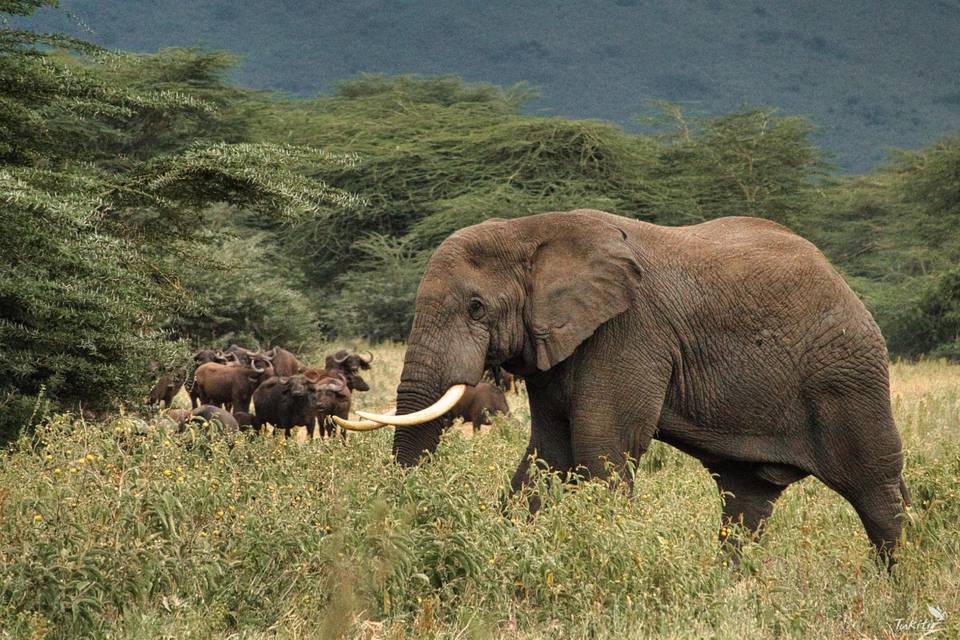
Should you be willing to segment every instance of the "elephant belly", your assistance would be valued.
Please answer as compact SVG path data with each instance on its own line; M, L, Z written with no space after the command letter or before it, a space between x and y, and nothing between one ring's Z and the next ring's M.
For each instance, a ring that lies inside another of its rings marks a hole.
M727 461L753 462L763 466L768 480L777 484L788 483L807 475L806 469L812 468L809 459L809 447L803 435L803 429L788 417L759 424L734 419L718 420L719 424L696 422L668 407L663 407L655 437L709 465Z

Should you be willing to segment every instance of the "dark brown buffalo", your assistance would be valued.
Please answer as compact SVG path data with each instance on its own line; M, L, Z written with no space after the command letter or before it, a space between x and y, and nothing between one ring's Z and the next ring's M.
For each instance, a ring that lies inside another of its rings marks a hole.
M489 378L486 371L484 377L489 380L493 381L494 385L506 393L512 390L515 394L519 393L518 383L520 378L500 367L494 367L489 370Z
M187 421L189 423L198 423L202 421L209 423L219 423L225 430L235 432L239 430L239 426L237 421L231 413L220 407L207 404L204 404L192 411L192 418Z
M261 382L273 375L273 369L268 361L254 358L251 363L251 367L225 365L213 363L204 364L196 370L193 391L202 404L211 404L221 406L228 410L248 411L251 397Z
M200 404L199 396L194 383L196 369L205 364L212 363L226 365L229 360L228 356L221 350L202 349L195 352L193 358L194 365L192 370L186 378L185 385L189 393L192 407L196 409Z
M360 370L369 370L374 355L368 351L366 356L344 350L340 350L335 353L326 356L325 365L325 370L331 374L338 373L342 375L351 391L369 391L369 386L359 373Z
M301 373L308 367L299 361L293 353L281 347L275 347L262 354L272 362L275 371L277 376L293 376Z
M276 429L283 429L288 438L293 427L301 426L306 427L309 435L313 435L317 412L318 383L313 381L303 374L289 376L272 376L256 389L253 396L257 417L264 424L269 423Z
M343 376L333 375L319 380L316 384L317 389L316 412L321 434L326 437L331 437L336 433L336 428L332 421L327 419L330 416L336 416L343 419L348 419L352 401L351 391ZM347 433L342 431L341 436L345 439Z
M233 411L233 416L237 422L241 431L245 431L251 429L258 429L261 425L261 421L259 417L243 411Z
M211 405L202 405L193 410L179 409L170 409L162 414L162 418L166 423L175 425L178 432L182 432L188 424L198 424L204 421L210 423L215 421L220 423L226 429L234 431L238 430L238 422L233 415L221 408Z
M151 405L159 405L169 407L173 399L183 385L187 377L185 370L181 370L171 373L167 373L160 376L151 390L148 397L147 403Z
M232 362L244 366L250 366L251 358L261 355L256 351L247 349L237 344L231 344L223 352L228 364Z
M462 418L466 422L471 422L474 432L479 431L482 424L491 424L489 417L496 414L509 415L510 410L503 392L495 385L485 382L481 382L474 386L468 386L462 397L447 415L450 421L458 417Z

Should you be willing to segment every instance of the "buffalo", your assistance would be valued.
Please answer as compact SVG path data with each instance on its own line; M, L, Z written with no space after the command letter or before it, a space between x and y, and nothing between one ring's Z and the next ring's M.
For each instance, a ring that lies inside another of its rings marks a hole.
M317 415L318 383L301 374L290 376L273 376L262 383L253 394L257 417L262 424L269 423L276 429L284 429L286 436L290 436L292 428L298 426L306 427L308 434L312 436Z
M301 362L297 358L293 353L281 347L274 347L262 355L272 362L275 371L277 376L293 376L301 373L308 367Z
M147 403L151 405L157 405L170 407L173 399L179 390L184 384L187 378L186 371L182 369L172 373L167 373L160 376L151 390L148 397Z
M232 411L248 411L251 398L259 385L274 374L273 368L269 361L260 357L252 357L250 367L209 363L202 365L196 370L194 385L190 396L195 394L202 404L214 404Z
M336 428L333 422L329 417L334 416L344 419L348 419L352 401L351 391L344 377L337 375L321 378L316 384L317 391L316 408L316 413L322 436L330 437L334 435ZM341 430L341 436L346 440L346 432Z
M360 370L369 370L374 355L368 351L366 356L341 350L326 356L325 368L328 373L342 375L351 391L369 391L369 386L359 373Z
M458 417L472 423L474 432L478 432L483 424L490 424L489 416L500 414L509 416L510 410L503 391L495 385L485 382L481 382L474 386L467 386L463 395L446 416L449 422Z

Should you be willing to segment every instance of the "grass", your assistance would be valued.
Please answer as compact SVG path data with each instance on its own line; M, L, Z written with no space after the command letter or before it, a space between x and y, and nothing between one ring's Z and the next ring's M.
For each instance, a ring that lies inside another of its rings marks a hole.
M728 637L773 638L921 637L929 628L908 629L903 625L931 623L930 604L948 614L928 637L956 637L960 629L960 367L934 363L892 365L894 406L907 448L907 479L915 497L894 577L877 570L859 521L849 505L812 478L786 491L761 543L747 545L741 571L730 571L715 544L720 505L713 482L695 461L665 446L655 446L640 463L633 498L591 482L564 492L543 477L547 507L530 521L515 503L505 519L498 503L526 442L529 417L524 395L510 397L515 413L473 438L466 429L448 432L432 462L405 472L390 463L391 430L308 444L280 438L221 435L202 427L177 435L161 429L137 436L138 419L121 415L106 423L89 423L72 416L60 416L4 454L0 468L0 637L49 638L106 637L157 638L427 638ZM357 405L378 410L390 405L402 362L402 345L377 347L369 394L358 394Z

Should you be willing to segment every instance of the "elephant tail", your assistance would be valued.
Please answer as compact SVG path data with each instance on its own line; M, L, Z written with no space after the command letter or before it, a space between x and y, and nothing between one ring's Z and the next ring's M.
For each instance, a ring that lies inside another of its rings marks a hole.
M905 506L911 506L911 500L910 493L904 479L901 474L899 484L899 488L902 500Z

